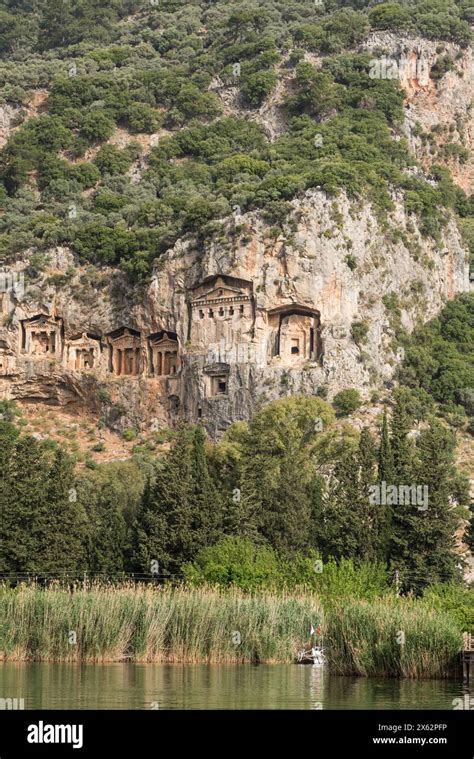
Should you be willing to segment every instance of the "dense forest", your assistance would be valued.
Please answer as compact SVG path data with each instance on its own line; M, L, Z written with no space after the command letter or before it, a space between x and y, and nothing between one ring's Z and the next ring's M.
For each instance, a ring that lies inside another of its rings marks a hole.
M358 439L350 429L338 434L331 424L333 412L324 401L297 396L268 405L248 426L233 425L219 444L207 447L202 429L182 425L169 452L152 465L137 458L125 464L110 464L75 476L72 462L61 449L54 451L30 437L20 437L11 422L0 423L3 476L1 498L2 573L12 577L97 576L118 578L122 572L135 573L138 578L180 579L193 572L191 562L216 563L225 536L233 536L229 545L235 551L237 537L245 556L246 546L260 547L267 558L261 570L268 572L268 555L287 560L286 582L307 582L314 562L348 559L397 571L404 590L424 588L425 584L459 579L461 566L455 548L454 531L468 504L467 481L454 467L454 435L433 418L414 440L409 438L413 396L400 394L389 423L384 415L379 437L364 429ZM378 482L403 483L424 482L429 488L430 508L371 502L369 489ZM327 431L319 434L314 425L315 414L327 421Z
M382 220L393 206L392 191L402 190L408 211L419 218L423 233L436 239L446 219L446 209L454 209L473 244L473 200L452 183L447 167L434 164L430 181L404 170L415 163L403 132L402 92L396 80L370 78L370 55L357 49L371 31L394 30L468 46L473 12L469 0L422 0L416 3L300 0L243 3L165 0L134 1L2 0L0 7L0 88L2 100L15 108L14 130L0 155L0 202L4 208L0 221L0 260L7 261L30 246L35 248L32 272L43 266L42 251L55 244L69 245L82 262L119 266L135 279L147 278L156 259L180 237L191 234L205 239L220 236L224 219L237 207L243 212L261 207L271 225L286 220L289 200L313 186L334 195L343 188L351 197L368 196ZM282 99L288 129L271 142L260 125L244 116L272 97L279 81L291 72L294 76ZM227 116L214 90L216 81L236 87L240 93L241 111ZM144 162L142 136L159 131L162 137ZM117 127L136 137L120 148L108 141ZM27 118L32 90L46 92L38 113ZM441 52L431 76L441 76L454 62ZM306 53L323 57L319 69L303 58ZM452 143L461 161L466 148ZM131 168L139 172L139 181L132 181Z

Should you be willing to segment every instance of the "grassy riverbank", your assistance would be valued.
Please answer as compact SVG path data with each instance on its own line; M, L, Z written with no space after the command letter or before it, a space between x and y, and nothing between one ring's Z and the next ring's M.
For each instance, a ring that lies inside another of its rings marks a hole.
M332 674L347 675L403 677L413 678L442 677L452 675L458 663L458 654L461 647L460 625L448 613L435 611L425 602L413 599L388 597L369 601L358 599L335 603L328 608L326 614L328 633L326 643L329 667Z
M87 588L78 585L73 594L56 584L44 589L31 585L16 588L0 587L0 653L8 660L81 661L118 661L207 663L292 662L300 649L308 645L310 627L322 623L330 670L334 674L353 674L369 676L438 677L451 674L461 642L459 625L446 613L433 611L423 602L390 597L373 601L351 600L329 603L324 614L321 602L314 594L265 592L246 594L238 590L163 588L125 584L121 586L94 585Z
M290 662L307 639L311 624L318 624L322 618L321 606L316 597L308 595L266 593L250 596L236 590L222 592L210 589L177 589L130 585L116 586L97 585L85 590L79 588L72 594L56 585L43 590L33 586L26 586L18 590L2 589L0 593L0 612L5 621L2 626L4 640L0 640L0 650L6 658L21 660L102 661L122 660L195 663Z

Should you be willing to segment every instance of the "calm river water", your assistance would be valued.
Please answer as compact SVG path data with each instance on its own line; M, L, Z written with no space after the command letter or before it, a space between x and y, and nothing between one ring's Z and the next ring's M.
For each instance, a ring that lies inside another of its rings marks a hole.
M0 698L24 698L25 709L280 709L453 709L453 699L462 697L466 691L461 682L450 680L417 681L329 676L320 669L306 665L165 665L120 663L104 664L4 663L0 665Z

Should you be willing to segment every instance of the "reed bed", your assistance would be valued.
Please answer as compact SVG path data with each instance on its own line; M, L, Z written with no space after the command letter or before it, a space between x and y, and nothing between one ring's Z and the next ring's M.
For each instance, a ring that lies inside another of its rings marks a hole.
M462 636L457 622L446 613L435 611L422 601L408 598L383 598L371 601L359 600L332 603L327 610L327 635L326 644L329 668L332 674L413 678L431 678L452 676L459 665L458 655L462 645Z
M265 592L250 596L237 590L166 588L132 584L119 586L96 585L74 588L73 593L57 584L43 589L31 584L14 589L0 588L0 655L10 660L81 661L119 661L208 663L293 662L298 651L308 643L310 627L322 622L322 609L315 596Z
M11 588L0 584L0 656L10 660L92 662L119 661L202 663L260 663L294 662L298 651L309 646L310 628L322 624L328 669L331 674L415 678L445 677L453 674L462 642L459 624L448 613L434 610L421 600L387 597L368 601L359 599L325 600L325 610L320 599L310 592L299 593L260 591L251 594L235 589L168 587L128 584L118 586L105 584L79 585L72 590L55 583L43 589L33 584Z

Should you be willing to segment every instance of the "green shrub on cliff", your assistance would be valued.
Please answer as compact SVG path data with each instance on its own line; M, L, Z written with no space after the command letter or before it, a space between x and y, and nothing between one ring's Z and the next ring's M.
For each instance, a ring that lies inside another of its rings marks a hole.
M464 294L447 304L437 317L416 330L411 337L405 350L405 358L399 373L401 381L410 387L423 389L432 395L435 400L442 404L453 404L461 406L471 416L474 412L474 405L472 399L474 395L474 294Z
M437 186L402 175L411 160L402 132L403 96L395 82L369 77L371 55L356 50L371 26L407 30L463 40L468 9L449 0L426 0L412 7L395 3L318 6L311 0L255 0L243 9L239 3L152 4L104 2L100 9L90 0L77 6L69 0L52 5L40 0L33 15L24 4L9 5L3 14L4 46L0 53L0 87L9 103L27 104L41 87L49 90L37 113L13 131L0 156L0 191L6 211L0 220L0 255L10 258L27 246L43 250L52 244L67 244L84 259L89 246L84 242L84 226L125 230L128 244L116 244L111 256L108 238L91 253L93 262L118 265L137 280L148 276L156 258L182 235L212 236L232 209L270 211L313 186L333 195L344 189L353 198L366 195L381 218L392 208L391 189L403 190L408 210L420 218L423 233L436 237L447 217L446 208L454 208L468 224L473 212L466 198L439 172L433 174ZM235 108L258 108L273 95L278 80L281 85L274 106L283 110L277 137L271 143L264 130L245 117L222 118L221 86L237 87ZM155 132L163 125L171 138L162 137L148 157L135 148L120 149L108 143L117 128L134 133ZM86 191L96 183L105 188L111 176L116 177L127 203L100 208ZM28 214L16 213L18 195L32 189ZM302 59L306 49L323 55L321 69ZM75 220L68 215L72 203L80 212ZM241 165L224 163L238 157ZM42 213L51 219L45 227ZM125 19L139 10L132 22ZM295 68L295 77L285 78Z

